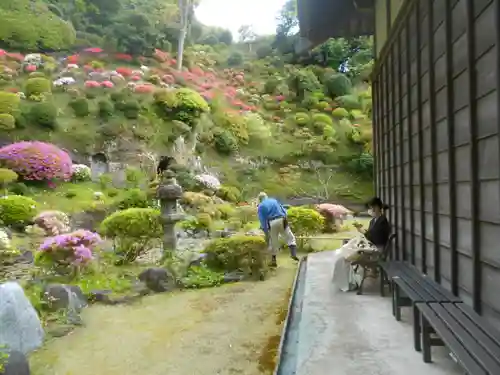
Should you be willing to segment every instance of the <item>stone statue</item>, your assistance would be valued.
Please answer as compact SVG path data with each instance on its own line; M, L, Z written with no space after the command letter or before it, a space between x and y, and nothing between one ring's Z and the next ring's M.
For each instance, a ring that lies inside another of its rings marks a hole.
M157 189L157 197L160 201L161 213L161 218L164 230L163 243L163 251L175 251L177 248L177 237L175 231L175 227L176 223L184 219L185 215L178 211L178 200L182 197L183 191L181 186L176 182L175 175L171 170L166 170L161 177L162 179Z

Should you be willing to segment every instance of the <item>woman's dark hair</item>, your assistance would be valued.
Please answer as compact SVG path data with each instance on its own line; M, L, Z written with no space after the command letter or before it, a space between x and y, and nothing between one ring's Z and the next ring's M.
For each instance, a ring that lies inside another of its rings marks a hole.
M377 207L384 210L388 210L389 208L390 207L386 204L384 204L382 200L378 197L374 197L367 203L367 207Z

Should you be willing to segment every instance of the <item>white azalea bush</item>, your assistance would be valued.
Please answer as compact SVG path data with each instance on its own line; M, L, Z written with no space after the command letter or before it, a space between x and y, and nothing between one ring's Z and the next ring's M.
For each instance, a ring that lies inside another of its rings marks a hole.
M209 190L217 191L221 186L221 184L218 178L212 175L208 174L199 174L201 175L196 175L194 178L196 182L204 188L211 189Z
M4 229L0 229L0 254L3 256L8 256L17 253L12 247L11 241L8 234Z
M91 169L87 165L81 164L73 164L71 174L72 172L72 180L76 182L80 182L89 181L91 180Z
M34 225L42 229L47 236L54 236L65 233L69 232L71 228L70 224L70 220L67 214L61 211L54 211L43 211L33 219Z

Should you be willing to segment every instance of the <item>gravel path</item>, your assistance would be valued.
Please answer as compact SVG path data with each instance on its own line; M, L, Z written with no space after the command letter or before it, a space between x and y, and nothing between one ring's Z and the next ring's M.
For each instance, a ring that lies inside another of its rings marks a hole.
M83 315L86 326L78 329L68 336L51 341L31 357L33 375L79 375L100 374L113 375L136 374L161 375L231 375L235 374L254 375L271 374L273 364L269 349L277 345L281 331L280 318L286 305L296 266L283 260L281 266L270 279L264 282L232 284L219 288L152 296L146 298L134 305L109 307L96 306L86 310Z

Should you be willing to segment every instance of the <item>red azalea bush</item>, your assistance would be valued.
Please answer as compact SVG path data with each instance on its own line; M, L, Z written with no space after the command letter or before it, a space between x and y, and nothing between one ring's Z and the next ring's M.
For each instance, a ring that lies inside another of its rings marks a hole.
M120 74L125 77L128 77L132 75L133 70L127 67L118 67L117 69L116 67L116 72Z
M78 55L70 55L72 56L68 56L66 61L67 61L68 64L78 64L80 56Z
M41 142L24 142L14 143L0 148L0 165L14 171L25 180L37 181L70 180L72 169L72 160L68 154L53 144Z
M154 91L155 87L154 85L148 84L143 84L135 86L134 91L136 93L151 93Z
M28 65L25 67L25 71L28 72L33 72L37 71L37 66L35 65Z
M100 85L105 88L112 88L114 87L114 83L110 81L102 81Z
M131 62L133 59L134 58L130 55L128 54L119 53L115 54L115 59L118 60L122 61Z
M135 75L129 78L131 79L129 80L133 81L137 81L141 80L141 77L139 75Z

